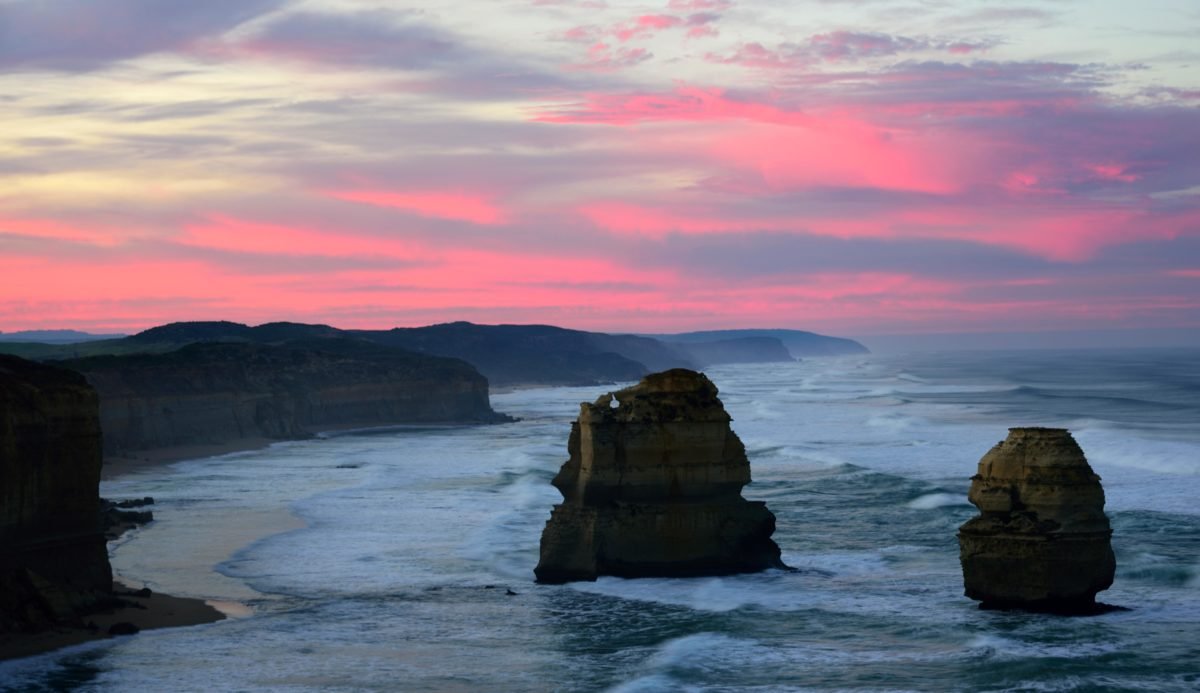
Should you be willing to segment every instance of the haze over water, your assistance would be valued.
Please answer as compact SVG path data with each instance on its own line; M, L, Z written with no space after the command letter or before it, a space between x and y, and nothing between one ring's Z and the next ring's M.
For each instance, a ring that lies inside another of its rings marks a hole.
M547 388L495 395L494 407L523 420L500 426L406 429L277 445L267 450L182 463L105 483L105 497L156 497L156 521L114 548L114 570L163 592L247 603L256 614L207 626L148 633L0 665L0 690L532 691L1059 690L1196 690L1200 682L1200 413L1200 351L1096 351L986 352L859 357L708 369L749 453L754 481L744 492L775 512L784 561L799 570L720 578L619 580L551 587L532 583L540 532L559 493L548 483L566 457L566 436L579 404L615 387ZM1070 427L1104 482L1118 563L1116 583L1099 599L1131 609L1088 619L982 611L963 596L954 531L976 511L965 500L977 460L1014 425Z

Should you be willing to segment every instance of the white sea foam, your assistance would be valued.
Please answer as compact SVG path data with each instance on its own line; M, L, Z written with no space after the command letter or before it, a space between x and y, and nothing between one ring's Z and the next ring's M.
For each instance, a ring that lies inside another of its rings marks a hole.
M513 391L493 398L496 408L524 418L513 425L383 433L306 441L155 470L104 484L107 497L156 496L156 521L115 548L118 572L167 592L239 601L250 595L258 615L204 629L179 629L106 643L83 653L97 661L84 688L96 691L147 689L168 680L183 690L200 690L216 681L231 689L411 689L540 690L548 680L576 690L785 689L878 687L956 689L970 666L973 686L1001 689L1015 684L1008 672L1019 667L1025 689L1062 687L1052 660L1070 660L1097 672L1076 687L1107 680L1179 684L1194 658L1184 637L1200 618L1200 564L1179 556L1177 537L1192 535L1198 485L1197 424L1183 418L1136 416L1138 403L1074 398L1060 415L1058 399L1018 393L989 360L962 357L957 371L943 363L859 358L710 368L752 458L752 474L777 516L784 561L800 570L712 578L597 581L567 586L533 585L540 532L559 494L548 482L566 457L566 438L578 405L618 386ZM1104 601L1133 608L1089 620L980 613L964 596L953 532L968 480L979 458L1015 424L1069 425L1104 481L1119 556L1127 557ZM37 660L44 675L89 665L77 650ZM49 687L27 669L0 662L0 684ZM1059 371L1045 368L1039 391L1054 395ZM874 683L846 685L847 677L865 669ZM863 395L899 391L909 400ZM1121 670L1154 661L1134 675Z
M922 510L928 510L943 507L962 505L970 505L966 498L960 495L941 493L934 493L921 496L907 503L906 506L910 508Z
M992 634L983 634L973 637L967 644L967 656L1004 661L1039 659L1071 659L1096 657L1119 651L1119 647L1115 643L1098 641L1073 643L1062 645L1039 642L1029 642Z

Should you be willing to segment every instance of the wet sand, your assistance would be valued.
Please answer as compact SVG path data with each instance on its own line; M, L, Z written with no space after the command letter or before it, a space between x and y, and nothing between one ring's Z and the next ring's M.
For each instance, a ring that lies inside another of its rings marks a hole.
M238 452L262 449L278 441L266 438L253 437L236 439L217 444L195 445L181 445L136 452L126 456L105 456L101 472L101 480L110 480L150 468L187 460L199 459Z
M84 624L94 624L95 628L62 626L35 634L17 634L0 636L0 660L27 657L86 642L117 637L136 637L140 636L109 636L108 629L117 623L131 623L142 631L163 628L190 626L215 622L226 618L226 614L204 600L183 598L157 593L141 597L127 585L115 582L114 593L125 603L121 606L83 615L79 620ZM232 608L233 615L239 615Z
M0 660L27 657L82 643L116 637L139 637L108 635L108 628L117 623L130 623L142 630L191 626L215 622L228 617L240 618L252 615L252 608L237 602L212 602L157 593L147 597L137 595L138 586L114 582L114 593L128 604L84 615L78 621L96 628L64 625L41 633L0 635ZM211 445L183 445L136 452L130 455L105 457L102 468L102 480L110 480L172 463L265 448L280 441L266 438L242 438ZM217 562L237 548L258 538L304 526L303 521L289 514L275 512L246 523L246 517L236 518L238 527L230 527L207 560ZM332 427L319 434L393 428L373 423ZM117 533L130 529L137 525L121 525Z
M108 631L115 623L132 623L139 631L199 625L219 621L227 617L244 617L250 615L252 609L240 603L208 602L202 599L185 598L159 593L143 596L138 593L140 586L123 582L119 578L114 583L114 594L125 604L80 615L76 625L60 625L48 630L31 634L0 634L0 660L28 657L83 643L117 637L137 637L141 636L110 636ZM264 438L243 438L216 445L178 446L138 452L130 456L104 458L102 469L102 480L110 480L150 468L182 461L264 448L276 441ZM122 524L110 529L110 541L137 524ZM153 505L138 510L154 510Z
M396 430L412 427L421 428L440 425L454 426L472 424L477 422L454 422L422 424L402 424L382 425L377 422L365 422L322 427L321 431L307 438L285 439L273 439L261 437L237 438L214 444L196 444L172 446L138 451L125 455L104 456L100 479L106 481L154 467L183 461L200 459L233 453L264 449L275 443L288 442L292 440L319 439L330 434Z

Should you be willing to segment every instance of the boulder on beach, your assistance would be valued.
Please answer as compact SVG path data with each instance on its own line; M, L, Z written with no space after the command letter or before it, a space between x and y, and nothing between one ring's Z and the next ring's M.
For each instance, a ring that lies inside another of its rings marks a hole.
M1103 609L1094 602L1096 594L1112 585L1116 562L1111 546L1112 531L1104 511L1104 493L1098 476L1092 471L1082 450L1066 429L1034 428L1012 428L1007 438L990 450L980 461L967 497L982 513L964 524L958 533L966 596L981 602L983 608L1013 608L1067 614L1093 613Z
M750 480L750 469L744 446L730 426L731 418L718 398L718 388L704 375L684 368L648 375L639 384L582 404L578 420L573 423L568 445L570 457L553 481L565 500L555 507L542 535L540 560L534 572L539 582L552 583L595 579L601 575L632 577L721 575L784 568L778 547L772 539L776 519L763 503L744 500L740 491Z

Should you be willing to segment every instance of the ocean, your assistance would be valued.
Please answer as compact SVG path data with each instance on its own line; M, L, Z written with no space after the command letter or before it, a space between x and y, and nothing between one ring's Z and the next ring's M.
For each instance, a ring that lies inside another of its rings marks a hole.
M102 484L108 498L155 497L155 521L112 546L113 569L130 581L160 591L233 603L245 613L223 622L92 643L0 665L2 691L979 691L1200 691L1200 350L1085 350L872 355L708 368L750 457L754 481L743 495L766 502L779 520L775 538L793 571L715 578L622 580L552 586L533 583L540 533L559 495L549 482L565 459L569 425L579 406L613 387L542 388L493 395L493 406L522 420L495 426L405 428L341 435L151 469ZM1014 426L1069 427L1103 481L1118 565L1115 585L1099 599L1129 610L1076 618L980 610L963 593L955 530L976 512L965 496L979 458Z

